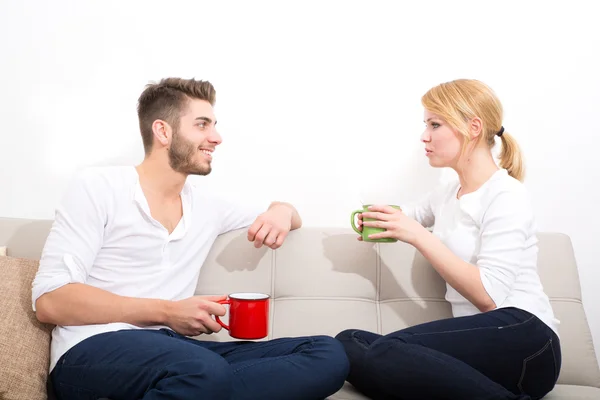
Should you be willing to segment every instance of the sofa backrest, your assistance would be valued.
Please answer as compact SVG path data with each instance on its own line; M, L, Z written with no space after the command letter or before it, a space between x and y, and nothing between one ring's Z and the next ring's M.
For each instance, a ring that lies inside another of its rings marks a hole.
M358 242L353 230L341 228L312 228L308 227L290 233L284 245L275 252L267 248L256 249L247 241L245 230L238 230L222 235L217 239L200 271L196 294L220 294L246 291L267 293L272 297L270 338L315 334L334 335L347 328L358 328L385 334L411 325L451 316L451 310L444 298L445 290L444 282L419 252L407 244L375 244ZM590 331L582 303L579 278L572 245L568 236L557 233L539 233L539 271L545 291L550 297L556 316L561 322L559 329L563 355L563 362L559 383L600 387L600 372L595 354ZM8 245L8 255L18 257L39 258L52 221L0 219L0 245ZM224 330L209 337L197 337L201 340L232 340Z

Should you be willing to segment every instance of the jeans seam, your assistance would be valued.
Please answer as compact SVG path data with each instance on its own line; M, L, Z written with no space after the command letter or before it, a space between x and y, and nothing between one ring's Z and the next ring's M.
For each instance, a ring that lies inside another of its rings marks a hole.
M439 358L434 354L427 354L426 353L427 357L431 357L435 359L437 361L443 363L447 365L451 365L446 362L446 360ZM387 342L386 353L393 346L395 346L399 344L396 342L389 342L388 344ZM467 378L473 385L477 385L480 383L476 380L470 378L472 377L464 377ZM402 342L401 346L405 345ZM470 367L474 369L476 368Z
M96 391L80 386L70 384L61 382L58 382L58 388L61 392L61 395L64 388L69 388L74 389L81 392L85 392L95 397L99 396L98 395Z
M527 363L538 356L542 354L552 343L552 339L549 339L547 343L539 350L535 353L529 356L523 360L523 363L522 372L517 386L521 392L522 393L524 393L522 386L523 380L524 379L527 368Z
M354 331L353 333L352 331L351 337L352 341L356 343L358 345L364 350L370 349L369 348L370 346L364 344L356 335L358 332L359 331Z
M305 345L310 346L311 349L314 345L314 339L310 338L308 340L305 338L298 338L296 339L302 342L309 342L307 343L303 343L300 345ZM232 350L236 354L240 354L255 350L255 349L247 347L245 348L236 348ZM276 346L279 344L272 341L265 342L265 343L262 348L271 348ZM218 353L214 350L207 348L206 349L208 350L223 357L225 357L220 353ZM261 343L259 342L253 342L256 343Z
M524 321L519 322L514 324L503 326L480 327L474 328L463 329L446 331L432 332L414 333L410 335L414 336L420 336L440 334L453 333L473 331L480 330L493 330L510 328L519 326L527 323L533 320L536 316L532 316Z
M241 367L233 369L233 373L236 374L249 368L265 362L276 360L284 360L286 359L304 352L304 350L300 350L302 351L298 352L281 356L273 357L268 357L256 359L256 362L249 364L247 364ZM314 342L311 340L307 345L308 349L312 349L314 346ZM236 364L229 364L233 367Z
M93 369L110 367L108 368L128 368L138 370L143 369L149 372L159 373L160 372L165 371L165 368L157 368L128 364L75 364L73 365L65 365L61 366L61 369L74 368L81 368L83 367ZM56 371L60 373L62 371Z
M555 353L552 337L550 340L550 344L552 352L554 365L554 381L556 382L558 379L558 366Z

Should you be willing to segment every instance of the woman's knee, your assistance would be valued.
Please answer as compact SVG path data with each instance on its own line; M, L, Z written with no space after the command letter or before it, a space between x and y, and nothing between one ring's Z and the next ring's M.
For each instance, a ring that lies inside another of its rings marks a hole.
M382 335L375 333L367 331L356 329L350 329L342 331L335 338L344 344L345 348L347 344L354 345L359 345L364 348L369 347L371 343L382 338Z
M354 329L347 329L337 334L335 337L336 340L343 342L351 339L354 333L355 332L358 330Z

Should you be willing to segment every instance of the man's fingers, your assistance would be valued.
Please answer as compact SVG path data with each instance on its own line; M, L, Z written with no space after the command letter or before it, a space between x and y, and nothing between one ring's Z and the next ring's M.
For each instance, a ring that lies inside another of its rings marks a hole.
M263 244L267 236L271 230L272 229L271 227L266 225L262 225L260 229L256 234L254 238L254 245L256 248L260 248Z
M209 316L201 321L204 326L208 331L213 332L219 332L222 328L220 324L210 316Z
M201 309L212 315L224 316L226 314L226 310L225 306L219 303L211 301L206 301L200 306L200 310Z
M271 229L267 236L265 237L264 244L269 247L272 247L276 242L278 237L278 233L275 229Z
M209 295L205 296L199 296L203 299L212 302L217 302L222 301L227 299L227 295Z
M247 237L249 241L255 241L256 235L259 231L263 225L262 220L258 219L249 227Z
M277 237L277 239L274 245L273 245L270 247L274 250L282 246L283 243L287 235L287 232L281 232Z

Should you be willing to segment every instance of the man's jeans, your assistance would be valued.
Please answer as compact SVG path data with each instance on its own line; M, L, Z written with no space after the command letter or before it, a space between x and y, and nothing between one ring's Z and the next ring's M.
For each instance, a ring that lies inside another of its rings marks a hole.
M561 353L559 339L551 329L536 317L525 311L514 308L506 308L467 317L453 318L428 323L412 327L383 336L359 330L347 330L336 336L344 345L351 364L348 381L365 394L373 399L404 399L501 400L516 399L520 400L539 399L552 390L557 380L561 365Z
M170 330L145 330L127 330L105 333L90 337L73 347L59 360L50 377L59 400L89 400L103 398L114 400L181 400L260 399L315 400L325 398L340 389L344 383L349 367L348 360L341 344L333 338L322 336L277 339L263 342L214 342L198 341L178 334Z

